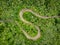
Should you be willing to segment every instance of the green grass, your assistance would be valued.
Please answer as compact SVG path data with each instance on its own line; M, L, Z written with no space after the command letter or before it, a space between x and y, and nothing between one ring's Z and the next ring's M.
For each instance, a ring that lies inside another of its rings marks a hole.
M35 36L37 33L37 31L33 25L30 25L26 24L20 20L19 15L19 11L20 11L25 8L30 9L31 9L37 13L38 13L42 16L56 16L54 15L59 16L60 14L60 0L56 1L58 0L22 0L24 1L20 0L0 0L0 45L60 45L60 18L45 19L42 19L35 16L30 12L25 12L23 17L25 17L23 18L30 22L34 24L35 25L39 26L41 32L41 36L38 40L34 41L27 39L23 33L20 28L24 28L26 32L29 32L27 33L31 36ZM16 20L20 25L19 26L16 24Z

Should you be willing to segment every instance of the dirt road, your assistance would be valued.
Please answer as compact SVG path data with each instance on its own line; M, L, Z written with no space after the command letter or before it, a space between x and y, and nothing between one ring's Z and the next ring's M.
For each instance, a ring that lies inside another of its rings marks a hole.
M35 41L36 40L39 38L40 38L41 35L39 27L35 25L30 22L26 21L23 17L24 12L30 12L36 16L40 18L41 18L45 19L58 17L58 16L47 17L45 16L41 16L37 13L36 13L29 9L22 9L19 13L20 18L23 22L27 24L34 25L38 32L36 36L33 37L29 36L27 32L26 31L22 29L22 31L26 37L27 38Z

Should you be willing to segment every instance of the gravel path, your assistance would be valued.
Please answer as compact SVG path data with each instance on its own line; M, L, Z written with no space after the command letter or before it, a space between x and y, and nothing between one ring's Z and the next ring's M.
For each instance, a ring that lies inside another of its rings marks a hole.
M40 18L41 18L45 19L58 17L58 16L47 17L45 16L41 16L38 14L29 9L22 9L19 13L20 18L23 22L27 24L34 25L38 32L36 36L32 37L28 35L26 31L22 29L22 31L26 37L27 38L35 41L36 40L39 38L40 38L41 35L39 27L25 20L23 17L24 12L30 12L36 16Z

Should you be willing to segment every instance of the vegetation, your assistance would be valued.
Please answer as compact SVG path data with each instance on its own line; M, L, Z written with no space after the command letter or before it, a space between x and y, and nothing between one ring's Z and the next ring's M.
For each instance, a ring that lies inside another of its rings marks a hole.
M23 17L28 21L38 26L39 26L41 32L41 36L38 40L34 41L27 39L21 30L21 28L24 28L26 32L29 32L27 33L31 36L35 36L37 33L37 31L34 26L26 24L20 20L19 13L22 9L27 8L27 9L31 9L37 13L38 13L42 16L56 16L54 15L59 16L60 14L60 0L0 0L0 45L60 45L60 18L56 18L46 19L42 19L35 16L30 12L28 12L24 13L24 16ZM20 25L19 26L16 24L16 20Z

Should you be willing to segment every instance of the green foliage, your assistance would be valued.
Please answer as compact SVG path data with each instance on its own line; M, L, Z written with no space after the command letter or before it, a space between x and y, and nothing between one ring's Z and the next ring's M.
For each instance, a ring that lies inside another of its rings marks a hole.
M20 11L25 8L30 9L36 12L37 13L38 13L42 16L56 16L54 15L59 16L60 14L60 0L0 0L0 45L60 45L60 18L45 19L37 18L39 17L33 16L35 15L30 12L25 12L23 17L25 17L23 18L30 22L34 24L35 25L39 26L41 32L41 36L38 40L34 41L27 39L21 30L21 28L24 28L25 31L28 32L29 35L31 36L35 36L37 33L37 31L33 25L30 25L26 24L20 20L19 14L19 10ZM19 27L16 23L16 20L19 24Z

